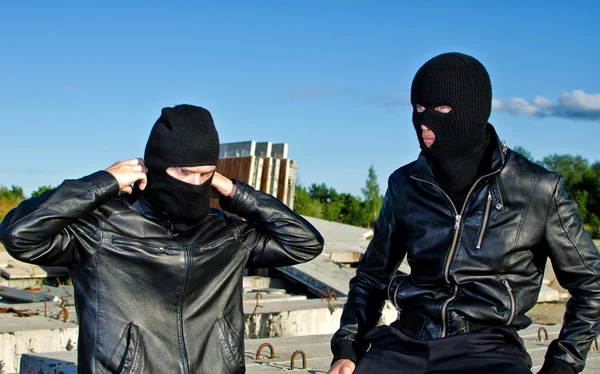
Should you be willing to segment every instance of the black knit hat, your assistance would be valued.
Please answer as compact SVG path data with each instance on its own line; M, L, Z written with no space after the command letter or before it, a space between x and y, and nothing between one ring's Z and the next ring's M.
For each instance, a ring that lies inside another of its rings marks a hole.
M147 167L163 169L173 166L185 166L216 165L219 157L219 137L212 117L209 111L201 107L186 104L168 108L163 108L160 116L153 127L146 146L144 159Z
M445 151L456 152L473 146L473 143L481 139L491 112L492 92L491 83L488 73L483 65L473 57L459 53L446 53L437 56L428 61L419 69L414 78L411 90L411 101L413 105L419 104L427 108L426 112L420 113L413 109L413 124L419 133L420 127L423 123L436 134L436 144L444 143ZM436 112L433 108L440 105L449 105L453 110L446 114ZM421 148L425 147L421 139Z

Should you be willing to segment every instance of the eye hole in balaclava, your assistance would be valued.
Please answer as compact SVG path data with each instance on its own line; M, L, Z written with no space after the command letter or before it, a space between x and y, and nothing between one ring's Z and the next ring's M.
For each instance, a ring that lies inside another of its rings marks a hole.
M473 183L482 168L481 164L490 140L487 124L491 111L492 92L490 78L484 66L473 57L458 53L445 53L431 59L420 68L414 77L411 89L411 102L413 106L413 122L423 153L432 165L436 178L445 190L451 192L462 191ZM421 124L431 129L435 135L435 141L429 149L423 142ZM439 106L449 106L451 111L445 114L434 109ZM426 108L421 113L415 108L417 104Z
M172 108L163 108L160 116L153 127L147 143L144 158L148 171L148 185L142 193L154 208L165 213L172 222L191 225L201 222L208 214L210 207L210 193L212 177L200 185L191 184L173 177L167 173L167 168L174 167L216 165L219 157L219 138L210 112L203 108L190 105L179 105Z

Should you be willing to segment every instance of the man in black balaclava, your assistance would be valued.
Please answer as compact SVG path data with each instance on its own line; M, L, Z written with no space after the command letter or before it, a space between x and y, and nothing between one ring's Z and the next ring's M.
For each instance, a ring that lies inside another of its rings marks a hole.
M24 202L8 213L0 225L0 238L9 254L22 261L43 265L67 266L73 280L79 322L78 373L241 373L245 371L244 360L243 276L245 268L283 267L306 262L317 256L323 248L323 239L314 227L273 196L263 193L240 181L233 181L215 171L219 154L219 139L209 110L191 105L181 105L171 108L164 108L148 139L144 160L137 158L116 163L106 169L76 180L66 180L57 188ZM235 219L208 205L211 192L220 197L220 206L245 220Z
M429 61L419 69L412 83L411 100L413 107L413 122L423 153L431 165L436 179L460 209L468 191L478 177L489 170L491 160L486 155L491 139L487 124L491 111L492 91L489 76L483 65L472 57L456 53L439 55ZM435 141L429 145L425 144L424 134L428 129L432 131Z
M501 373L520 374L531 373L532 362L517 331L528 327L532 321L525 315L535 304L540 291L546 260L550 258L560 284L574 296L568 303L561 334L549 345L540 374L570 374L582 371L588 350L600 330L600 256L593 242L582 226L575 202L566 195L563 177L546 170L509 149L497 136L494 127L487 122L491 112L492 92L489 76L483 65L473 57L458 53L446 53L431 59L418 70L412 85L413 122L422 151L417 160L396 170L389 178L387 191L373 237L353 279L339 329L332 339L333 364L328 374L456 373ZM389 325L376 327L386 298L398 309L398 318ZM405 255L411 269L410 275L396 272Z
M144 159L147 169L148 183L143 195L155 209L165 213L174 224L181 225L193 226L201 222L209 214L212 176L198 185L182 181L178 172L182 167L208 166L208 172L212 175L210 167L216 167L219 156L219 138L211 115L206 109L189 105L180 105L173 108L164 108L159 119L155 123L150 134L146 147Z

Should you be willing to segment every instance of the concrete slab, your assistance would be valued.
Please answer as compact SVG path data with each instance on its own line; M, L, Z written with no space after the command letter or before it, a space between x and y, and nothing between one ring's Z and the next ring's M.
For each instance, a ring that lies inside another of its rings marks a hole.
M25 263L12 258L6 251L0 251L0 275L7 279L26 279L37 278L60 277L68 276L68 272L66 268L60 267L39 266Z
M55 298L53 295L42 293L37 293L29 291L24 290L20 290L15 288L0 286L0 296L4 299L19 302L26 302L51 301Z
M266 295L263 297L259 297L258 303L259 305L268 304L285 304L294 301L303 301L307 300L307 297L303 295ZM248 306L248 308L253 308L256 304L256 296L251 297L250 295L244 295L243 301L246 309L246 303Z
M1 276L0 277L0 286L22 289L36 288L42 286L45 278L33 278L11 279L7 279Z
M304 336L333 333L339 328L339 323L346 298L340 298L337 300L333 299L328 302L326 299L312 299L300 301L284 301L286 302L260 304L258 309L254 303L244 303L245 323L245 339ZM396 320L398 314L390 302L385 303L380 324L389 324Z
M344 266L331 260L326 256L322 254L310 262L277 269L285 276L304 285L316 296L320 297L324 288L336 293L338 297L343 297L347 296L349 289L349 281L355 274L355 270Z
M369 242L367 238L373 235L373 231L369 229L350 225L307 216L302 216L306 219L321 233L325 240L324 252L328 253L345 252L353 252L364 253L367 247Z
M269 277L249 276L244 276L243 279L243 288L246 289L265 289L270 288L272 287L271 283L271 279Z
M25 373L63 374L77 374L77 351L57 351L59 352L54 352L35 354L22 354L20 362L20 372Z
M77 324L65 323L53 319L36 316L35 317L17 318L6 318L0 319L0 356L0 360L4 363L6 373L19 372L20 355L26 353L48 352L57 351L72 350L76 349L78 329Z

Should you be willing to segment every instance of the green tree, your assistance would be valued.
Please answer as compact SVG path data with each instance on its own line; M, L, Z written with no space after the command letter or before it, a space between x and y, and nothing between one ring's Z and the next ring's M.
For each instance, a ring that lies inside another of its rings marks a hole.
M35 197L39 196L43 193L50 190L56 188L49 185L45 185L38 188L38 190L34 191L31 195L31 197Z
M317 200L312 198L311 194L302 185L298 184L295 186L294 203L294 211L299 214L317 218L321 218L321 203Z
M383 198L381 194L375 171L373 166L371 165L368 171L367 179L365 183L365 187L361 189L364 197L365 209L366 217L369 227L373 227L374 223L378 216L382 206Z
M338 194L336 190L332 188L327 187L324 183L318 184L313 183L309 186L308 191L312 198L317 200L322 203L329 203L337 200Z
M9 189L7 187L0 185L0 221L4 218L7 213L25 199L24 193L22 188L14 185Z
M12 185L10 190L4 186L0 185L0 197L9 201L21 201L25 199L24 193L22 188L18 186Z
M567 154L563 155L554 154L543 158L542 165L543 166L550 170L557 172L565 178L565 183L567 190L570 194L574 194L575 190L574 187L581 183L586 173L590 168L588 161L580 156L573 156Z

